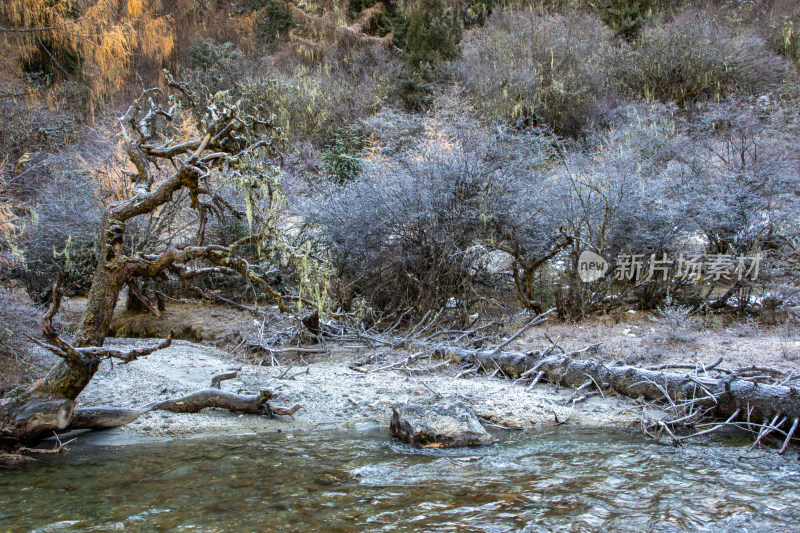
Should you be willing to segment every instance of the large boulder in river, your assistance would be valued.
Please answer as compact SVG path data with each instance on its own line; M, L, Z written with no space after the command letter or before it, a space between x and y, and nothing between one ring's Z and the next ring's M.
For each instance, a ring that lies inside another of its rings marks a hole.
M397 403L393 405L393 414L390 426L391 433L405 442L422 447L452 447L481 445L490 443L494 440L486 431L471 410L461 402L454 402L429 406L415 405L403 403Z

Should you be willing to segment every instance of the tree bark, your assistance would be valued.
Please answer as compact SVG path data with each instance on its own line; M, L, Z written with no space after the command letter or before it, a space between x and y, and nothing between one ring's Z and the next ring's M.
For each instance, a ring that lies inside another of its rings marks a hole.
M628 397L645 399L650 401L675 402L686 400L697 400L697 404L712 409L715 416L726 419L738 411L738 419L743 420L749 418L756 420L771 419L776 415L786 416L790 420L800 418L800 393L795 387L760 384L730 376L718 379L650 370L624 365L607 365L601 362L590 360L578 360L566 355L545 357L539 357L516 353L499 353L462 350L454 349L454 353L464 360L481 366L489 371L499 367L509 378L518 378L527 372L537 371L544 372L542 378L550 382L572 387L579 387L590 379L605 390L611 390Z
M74 412L74 402L66 399L54 399L38 396L28 396L18 399L4 402L0 411L0 442L7 441L17 442L35 439L43 434L58 430L62 430L69 426Z
M112 219L113 214L110 210L103 214L102 235L103 245L87 299L87 304L73 342L78 347L103 346L121 291L131 277L134 267L130 259L123 254L124 221Z

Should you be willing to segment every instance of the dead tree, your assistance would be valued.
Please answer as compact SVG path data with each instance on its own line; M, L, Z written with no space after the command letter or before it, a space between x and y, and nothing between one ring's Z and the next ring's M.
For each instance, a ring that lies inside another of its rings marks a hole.
M183 85L170 80L170 88L174 90L167 109L158 103L167 99L160 90L146 90L120 120L127 155L135 170L123 170L133 183L130 198L105 208L102 219L101 249L84 313L72 343L61 337L52 325L52 319L58 311L61 297L59 281L55 283L51 305L41 324L45 342L35 341L60 357L60 361L44 378L28 389L14 391L0 402L0 441L13 442L33 441L69 427L75 414L74 401L91 380L103 358L113 358L126 363L170 345L171 337L149 349L124 352L102 347L122 288L139 285L136 280L174 274L189 288L198 276L209 273L238 275L257 287L284 311L288 310L284 296L270 286L263 269L245 259L242 249L248 246L266 250L265 258L276 240L277 221L269 215L269 207L279 192L265 159L270 156L271 138L277 132L271 124L242 115L236 105L226 101L224 94L212 99L201 109L198 102ZM125 239L132 220L175 213L185 218L193 213L195 223L148 249L134 251ZM251 234L228 245L208 242L206 230L210 217L248 217ZM238 209L218 191L222 181L242 183L251 208L247 214ZM195 134L184 140L176 141L179 129L170 127L179 112L195 121ZM263 216L253 211L254 190L262 191L262 201L269 206ZM206 406L214 406L216 400L207 396ZM91 426L84 413L82 424ZM253 412L244 402L243 412Z
M361 333L352 339L386 347L391 351L399 348L414 349L416 353L403 359L371 369L365 368L366 361L350 367L357 371L400 370L425 374L458 361L465 366L458 376L465 376L481 372L514 380L518 383L526 383L529 389L544 381L576 389L569 401L578 403L595 394L616 393L640 400L646 405L656 405L668 415L655 420L643 420L642 427L645 433L657 439L666 433L676 445L688 439L704 435L725 427L735 427L754 433L757 445L767 436L778 436L781 454L800 435L797 431L800 424L800 391L794 383L800 379L800 375L762 367L752 367L733 370L721 367L722 357L710 365L668 365L652 368L643 368L582 358L600 345L594 345L572 352L565 352L554 341L548 349L522 353L506 351L507 347L528 329L544 322L554 308L534 318L514 334L493 348L476 349L469 346L483 326L467 331L432 331L441 312L432 317L430 312L406 335L400 336ZM407 364L423 355L441 358L445 362L422 369L407 368Z
M703 367L695 367L693 372L665 372L666 368L647 369L624 365L610 365L591 359L582 360L574 356L578 353L556 355L505 353L455 349L454 353L464 361L486 369L496 368L506 376L515 379L533 379L534 383L543 380L581 390L610 391L660 405L670 416L643 424L642 431L658 439L665 431L676 445L690 438L708 434L724 427L736 427L757 434L756 446L767 434L779 435L782 445L780 453L785 451L794 437L800 420L800 391L790 383L798 377L792 374L787 375L775 369L752 367L733 371L717 367L723 358L699 372ZM679 430L686 434L677 435Z

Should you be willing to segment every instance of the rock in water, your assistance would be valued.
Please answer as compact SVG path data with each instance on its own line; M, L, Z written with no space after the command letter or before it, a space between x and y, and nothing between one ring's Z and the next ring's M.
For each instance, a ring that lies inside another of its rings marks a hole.
M393 414L390 426L391 433L405 442L422 447L452 447L481 445L490 443L494 440L486 431L471 410L463 402L456 402L430 406L414 405L402 403L393 404Z

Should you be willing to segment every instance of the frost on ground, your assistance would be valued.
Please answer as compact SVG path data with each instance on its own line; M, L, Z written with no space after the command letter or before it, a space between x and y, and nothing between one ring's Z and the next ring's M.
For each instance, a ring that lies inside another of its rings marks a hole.
M239 377L222 383L227 390L254 393L262 389L270 389L277 395L272 404L290 406L298 403L303 406L293 420L287 417L272 419L249 415L240 415L209 408L198 414L148 413L133 423L113 431L130 432L151 436L183 436L205 434L326 429L354 429L378 426L388 428L394 402L427 403L442 398L464 401L479 416L498 425L526 428L545 426L569 418L570 423L592 426L626 425L636 421L639 414L631 400L619 397L592 397L572 409L569 400L573 390L555 391L553 385L541 383L531 391L508 380L484 377L458 378L445 372L413 377L395 369L365 373L352 370L347 365L364 356L364 351L336 349L308 365L286 366L257 366L235 362L227 354L216 349L184 341L175 341L171 347L126 365L103 363L93 380L78 398L79 406L113 405L123 407L140 407L154 401L177 397L207 387L213 375L239 368ZM140 346L153 340L109 339L108 345Z
M175 436L220 433L388 427L393 402L427 403L442 398L463 401L482 417L498 425L532 428L550 425L569 416L569 424L600 426L638 424L641 412L636 401L613 395L591 397L570 409L571 388L555 391L552 384L540 383L529 392L526 385L482 375L456 379L460 365L449 365L429 374L414 375L395 368L363 373L348 368L353 362L366 359L370 350L329 345L331 352L301 358L280 357L281 366L267 366L271 358L254 357L241 347L234 355L214 347L176 339L172 347L125 365L105 363L77 400L84 406L111 405L138 408L154 401L177 397L207 387L214 374L241 368L238 379L222 382L224 390L252 393L268 388L277 394L273 405L303 405L293 420L284 416L273 420L209 409L197 414L149 413L130 425L115 431L130 435ZM710 364L723 355L725 367L734 369L752 365L769 366L789 372L800 371L800 334L792 323L767 328L756 323L731 323L697 320L684 326L685 334L676 335L673 329L643 313L631 312L619 317L609 317L572 324L554 321L529 330L506 349L523 352L549 347L552 340L568 352L599 343L599 348L576 356L645 367L669 364ZM231 351L245 342L254 323L251 315L224 307L176 304L170 305L160 320L147 315L136 315L137 322L123 313L117 324L125 324L132 332L163 337L171 329L195 339L201 331L203 342L230 346ZM155 340L107 339L109 345L146 346ZM529 318L521 317L502 328L507 336L518 330ZM265 366L242 363L263 361ZM378 364L362 368L379 368L386 365ZM648 417L658 415L648 408Z

